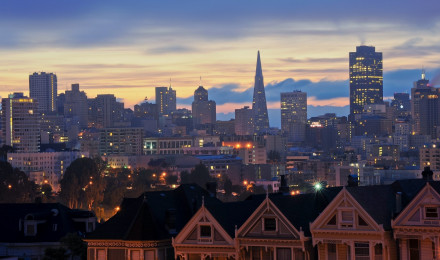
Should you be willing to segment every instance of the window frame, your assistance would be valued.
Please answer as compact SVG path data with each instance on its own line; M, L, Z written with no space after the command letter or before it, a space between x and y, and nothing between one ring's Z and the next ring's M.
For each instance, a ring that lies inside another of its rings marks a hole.
M263 217L262 226L262 230L265 232L277 232L278 230L278 222L276 217ZM272 219L274 220L275 228L276 229L269 229L271 230L266 229L266 220L270 220L268 219Z
M439 218L439 207L432 205L428 205L424 206L424 219L434 220L438 220ZM428 209L435 209L436 211L435 213L436 215L435 217L428 217L427 214L433 214L434 214L434 212L430 212L428 213Z

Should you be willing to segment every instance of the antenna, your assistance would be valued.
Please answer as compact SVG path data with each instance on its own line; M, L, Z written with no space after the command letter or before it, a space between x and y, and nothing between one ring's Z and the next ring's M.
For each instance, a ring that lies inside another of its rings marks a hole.
M200 76L199 86L202 86L202 77Z

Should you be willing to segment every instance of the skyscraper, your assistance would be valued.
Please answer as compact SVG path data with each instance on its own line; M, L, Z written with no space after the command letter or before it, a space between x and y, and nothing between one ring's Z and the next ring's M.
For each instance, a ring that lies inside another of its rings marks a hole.
M36 99L38 103L38 110L40 113L44 113L56 111L57 107L56 105L57 93L57 77L55 74L42 72L39 74L36 72L29 76L29 92L30 98Z
M235 134L238 135L252 135L254 130L252 122L252 118L253 114L251 108L250 110L248 106L244 106L246 107L239 109L235 109Z
M262 133L269 129L269 123L265 93L263 77L261 62L260 57L260 52L258 51L256 70L254 88L252 108L253 114L253 119L254 133L257 134Z
M423 71L421 79L414 83L414 86L411 90L411 108L413 123L413 130L416 134L425 135L429 135L433 138L436 138L437 133L437 129L440 125L440 103L439 99L440 93L440 89L429 85L429 80L426 79Z
M158 107L159 116L166 115L170 115L171 113L172 112L176 110L176 91L172 89L171 85L170 84L169 88L165 87L157 87L155 88L156 96L156 103Z
M5 144L13 147L16 152L23 153L39 152L40 138L40 128L38 112L38 105L36 100L31 98L26 97L21 93L13 93L15 94L10 94L8 98L2 98L2 108L3 114L2 118L3 132L3 139Z
M350 89L350 114L358 114L363 112L364 105L380 103L383 101L383 76L382 53L375 51L375 47L371 46L356 46L356 52L349 52L349 67Z
M88 124L88 115L87 96L85 92L79 90L79 84L71 84L71 90L65 90L64 115L67 118L73 118L78 124L81 128L86 128Z
M281 128L283 133L287 135L288 141L295 142L302 142L305 140L305 136L307 117L307 95L305 92L297 91L281 93Z
M192 114L194 125L197 129L201 125L210 124L214 124L216 121L216 105L215 101L208 100L208 92L203 86L199 86L197 90L195 90L194 95L194 100L192 103Z

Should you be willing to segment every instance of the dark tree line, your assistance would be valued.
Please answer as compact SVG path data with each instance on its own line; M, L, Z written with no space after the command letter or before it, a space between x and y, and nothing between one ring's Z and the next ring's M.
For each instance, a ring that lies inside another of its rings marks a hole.
M0 202L7 203L24 203L33 202L37 196L38 192L38 186L34 182L29 180L26 174L22 171L16 168L14 169L9 163L4 161L0 161Z

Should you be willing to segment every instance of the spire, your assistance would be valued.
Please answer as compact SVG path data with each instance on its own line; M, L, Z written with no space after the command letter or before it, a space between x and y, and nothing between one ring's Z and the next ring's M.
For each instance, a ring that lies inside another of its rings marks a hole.
M257 61L255 79L252 108L253 112L253 117L252 122L254 129L254 134L259 134L263 133L269 129L269 121L268 117L266 99L264 87L264 81L263 76L260 56L260 52L258 50Z
M422 72L421 79L424 80L425 80L425 71L423 65L422 68Z
M260 53L258 49L257 61L256 70L256 76L260 76L260 77L264 76L262 74L262 69L260 57Z
M171 89L171 79L170 77L169 89Z

